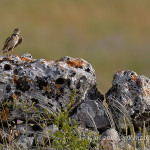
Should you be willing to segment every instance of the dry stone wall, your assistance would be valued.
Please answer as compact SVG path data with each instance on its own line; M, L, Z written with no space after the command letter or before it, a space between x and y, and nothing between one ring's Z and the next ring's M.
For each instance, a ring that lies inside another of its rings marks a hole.
M138 75L135 71L120 71L115 74L113 79L112 86L105 96L108 106L103 105L104 97L97 88L95 71L90 63L83 59L79 58L64 57L56 61L52 61L43 59L33 59L30 54L25 54L21 56L13 55L8 57L4 56L0 56L0 111L1 121L0 126L1 132L0 139L0 143L3 143L4 136L8 142L10 140L9 135L13 130L15 140L17 144L21 149L32 148L35 146L35 142L42 143L43 134L47 134L48 130L54 132L59 129L53 124L49 124L43 129L40 121L46 108L49 114L51 114L60 112L67 108L67 104L69 104L72 99L71 95L75 91L76 93L74 107L69 114L71 120L75 120L80 123L81 127L85 129L99 131L107 139L106 135L113 136L114 133L118 141L119 137L118 131L122 135L126 129L124 118L126 119L127 126L130 127L133 123L136 129L138 129L143 125L144 121L146 126L150 120L149 114L150 110L150 81L147 77ZM35 117L37 112L36 107L42 116ZM116 142L116 139L111 139L111 143ZM124 147L120 141L120 149ZM110 143L107 141L102 141L102 143ZM7 126L10 124L11 128Z

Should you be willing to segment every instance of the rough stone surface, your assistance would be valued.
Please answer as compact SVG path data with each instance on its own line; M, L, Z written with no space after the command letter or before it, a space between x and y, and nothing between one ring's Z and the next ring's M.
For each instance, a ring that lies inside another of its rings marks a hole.
M78 58L74 59L69 57L65 57L57 61L47 61L43 59L37 60L32 59L32 56L27 54L22 56L10 56L9 58L1 57L0 60L0 71L1 79L0 77L1 85L0 83L1 89L0 95L2 100L3 101L7 99L11 99L16 96L16 98L23 99L22 95L29 96L31 100L37 102L35 103L40 103L40 100L36 100L37 96L39 96L40 91L41 98L45 98L43 101L49 105L56 111L60 110L66 104L69 97L72 89L78 89L80 92L80 101L84 100L84 98L87 93L87 91L96 85L95 75L95 71L89 63L84 60Z
M34 132L34 131L31 126L27 124L28 125L24 124L19 124L21 125L17 125L16 129L18 133L18 134L23 135L28 135L28 136L35 133Z
M75 89L78 90L78 97L76 103L77 106L83 101L84 101L86 96L91 97L97 96L101 101L104 97L99 93L96 87L96 83L95 72L91 65L83 59L77 58L75 59L68 56L56 61L49 61L42 59L37 60L32 58L31 54L26 54L22 56L15 56L11 55L10 57L0 57L0 92L1 102L8 100L14 101L14 99L19 102L25 99L29 105L33 102L38 106L42 108L43 105L51 109L52 112L56 112L61 111L62 108L65 108L67 103L69 103L68 99L70 99L71 92ZM8 119L14 119L15 117L20 115L20 119L22 114L18 114L14 111Z
M87 99L85 102L81 103L81 104L77 109L77 116L78 120L79 120L85 123L86 127L90 128L94 128L95 130L98 129L101 133L101 131L105 131L107 128L111 127L111 121L113 121L109 119L110 114L109 113L108 111L100 101L95 100L91 100ZM74 115L73 117L75 118Z
M115 73L112 84L112 88L107 92L106 97L107 102L112 112L114 120L119 129L125 129L125 124L123 120L123 114L129 118L130 118L132 123L133 123L135 127L142 127L144 120L147 124L150 120L149 114L150 112L150 79L144 76L141 76L136 73L136 72L126 70L128 71L120 71L116 73Z
M35 137L32 137L20 136L15 143L15 149L18 149L19 148L24 150L27 149L31 148L33 146L34 138Z
M0 95L1 99L0 108L0 115L1 119L0 128L0 144L6 142L8 143L7 149L14 144L14 148L27 149L35 149L37 142L41 147L51 143L50 137L53 137L54 133L61 129L61 127L57 127L51 122L46 122L46 120L41 120L46 117L45 111L49 114L60 112L67 108L67 105L72 98L71 94L76 90L75 102L74 107L69 114L72 121L75 119L80 123L78 130L82 137L87 138L87 134L90 130L93 137L88 137L91 141L90 149L94 148L94 139L99 138L96 134L98 130L102 136L101 142L98 143L99 146L103 145L108 149L114 149L125 150L125 141L121 139L122 137L120 130L126 128L123 119L124 114L127 119L128 123L133 124L137 127L143 127L143 120L146 123L150 121L149 115L150 109L150 80L143 76L138 75L132 71L120 71L115 74L111 89L106 93L106 99L111 112L103 104L103 95L97 90L95 72L91 65L86 61L80 58L72 58L67 56L55 61L48 61L44 59L32 59L31 54L25 54L22 56L16 56L12 55L8 57L0 56ZM127 143L127 149L134 149L131 145L131 139ZM136 136L142 136L140 133L135 133ZM115 131L115 125L116 125L119 132ZM147 144L144 148L149 148ZM54 149L51 146L50 149Z
M5 128L7 129L7 123L11 124L10 130L8 130L8 134L13 131L15 138L16 143L21 147L28 148L25 146L32 147L35 142L34 133L38 134L36 140L42 144L42 138L41 134L46 134L47 130L52 127L50 126L45 128L44 132L40 121L43 115L43 111L46 109L49 114L60 112L64 109L67 109L66 104L69 104L69 100L71 100L71 95L74 90L76 90L76 100L74 106L74 110L70 113L70 117L79 121L83 122L87 128L92 128L104 129L110 125L108 117L104 107L102 107L103 95L98 91L96 83L95 71L90 64L86 61L80 58L72 58L67 56L60 59L56 61L48 61L44 59L32 59L32 56L29 54L25 54L21 56L16 56L12 55L8 57L4 56L0 56L0 98L1 96L0 110L1 118ZM35 117L37 114L37 110L33 108L33 104L38 109L41 114L39 116ZM90 110L90 115L84 114ZM93 127L93 121L95 125ZM1 136L1 141L3 140ZM102 103L95 102L97 101ZM89 120L89 116L91 117ZM28 123L26 126L26 122Z

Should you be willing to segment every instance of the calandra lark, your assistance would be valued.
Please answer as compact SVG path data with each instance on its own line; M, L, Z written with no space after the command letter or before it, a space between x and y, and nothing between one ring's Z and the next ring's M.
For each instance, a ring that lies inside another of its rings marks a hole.
M6 39L2 50L0 51L4 53L5 53L9 51L13 51L14 48L18 46L18 45L22 43L22 38L20 37L19 36L20 31L17 27L14 31L14 32L11 36Z

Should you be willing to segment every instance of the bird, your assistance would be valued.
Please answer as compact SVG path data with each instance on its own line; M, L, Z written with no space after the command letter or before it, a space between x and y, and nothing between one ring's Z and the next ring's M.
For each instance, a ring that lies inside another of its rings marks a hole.
M1 52L5 53L9 51L13 51L15 47L16 47L20 44L21 44L23 39L20 37L19 38L20 30L21 29L15 28L13 34L5 40L4 46L3 47L1 51Z

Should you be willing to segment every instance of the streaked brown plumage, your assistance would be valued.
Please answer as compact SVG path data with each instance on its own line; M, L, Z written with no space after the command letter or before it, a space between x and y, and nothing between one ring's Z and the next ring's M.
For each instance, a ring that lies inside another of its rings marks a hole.
M14 32L11 36L6 39L3 47L1 51L1 52L5 53L9 51L13 51L14 48L18 46L18 45L22 43L22 38L20 37L19 36L20 31L17 27L14 31Z

